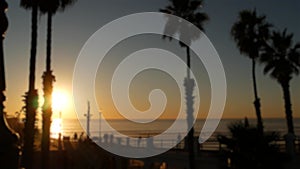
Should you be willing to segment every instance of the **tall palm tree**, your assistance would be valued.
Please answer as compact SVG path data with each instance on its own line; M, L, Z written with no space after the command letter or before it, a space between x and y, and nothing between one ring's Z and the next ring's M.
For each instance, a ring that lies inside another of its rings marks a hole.
M259 56L264 45L266 41L270 36L269 29L272 25L266 21L266 16L262 15L258 17L256 10L251 11L249 10L244 10L239 13L239 17L237 22L235 22L231 29L231 35L236 43L236 44L239 49L241 53L247 55L252 61L252 73L254 93L254 99L255 97L254 103L257 119L257 123L258 131L262 133L263 131L263 120L262 120L260 99L258 95L258 91L256 81L256 61Z
M6 29L7 31L8 25L8 20L5 13L8 7L8 3L4 0L0 0L0 150L1 168L5 168L16 169L19 167L18 162L18 158L19 150L18 145L19 139L19 135L12 130L10 128L6 120L4 109L5 108L4 103L6 99L5 93L6 87L5 75L5 71L4 52L3 45Z
M34 132L36 117L36 111L38 107L38 93L36 88L35 90L35 72L37 44L37 34L38 26L37 28L38 6L38 0L21 0L21 6L26 9L31 9L32 13L31 28L31 49L30 56L29 85L29 89L25 96L26 119L24 131L24 141L23 164L26 169L30 169L32 168L33 158L34 136Z
M188 129L190 129L188 133L187 142L189 153L189 161L190 169L195 169L194 156L194 130L193 123L194 119L193 114L194 110L193 109L193 96L194 80L190 76L191 61L190 56L190 50L189 46L192 41L199 38L199 33L191 32L187 32L189 29L188 25L182 24L179 21L172 18L168 18L167 24L166 24L163 38L168 37L164 35L168 35L170 40L173 40L170 37L176 33L179 33L180 39L180 46L186 48L187 64L187 76L184 83L186 91L187 118ZM174 15L184 19L192 23L196 26L201 30L204 31L203 23L209 20L207 14L200 11L203 6L203 0L169 0L171 4L165 8L160 10L160 11L165 13Z
M289 133L294 134L294 126L293 122L291 98L290 87L290 82L294 76L299 74L300 68L300 42L293 46L292 37L293 39L293 34L288 34L285 28L282 32L278 31L274 31L271 38L270 45L265 48L264 52L260 58L261 62L265 64L264 73L269 74L271 78L275 79L279 83L282 88L283 92L285 107L285 111L288 130Z
M42 117L43 121L42 131L43 129L42 138L42 168L45 169L49 168L49 156L50 136L50 131L52 111L52 99L53 83L55 79L54 75L52 74L51 65L51 53L52 31L52 18L56 13L59 10L63 11L67 6L72 4L77 0L40 0L39 8L42 14L47 14L47 41L46 46L46 69L43 75L43 86L44 96L43 113Z

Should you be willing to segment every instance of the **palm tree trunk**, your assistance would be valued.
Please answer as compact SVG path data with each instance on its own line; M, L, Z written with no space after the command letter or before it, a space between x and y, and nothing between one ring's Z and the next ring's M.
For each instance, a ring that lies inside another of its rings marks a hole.
M43 79L44 102L43 109L43 113L42 117L43 121L42 131L43 129L42 138L42 168L44 169L48 169L49 167L49 158L50 138L50 129L51 123L52 109L51 104L52 106L52 95L54 76L52 75L51 66L51 46L52 20L52 16L51 12L48 12L47 27L47 42L46 63L46 71L44 72Z
M2 0L1 2L0 0L0 158L1 168L15 169L19 168L19 147L18 149L19 138L18 134L11 130L6 120L4 109L5 108L4 103L6 99L5 92L6 89L5 72L4 49L3 48L4 34L8 27L8 20L6 16L5 11L7 9L8 5L6 1Z
M29 87L29 91L31 91L35 90L35 78L36 60L37 42L37 23L38 8L37 5L34 5L32 8L32 21L31 44L30 64Z
M46 71L51 71L51 51L52 35L52 13L50 12L48 12L47 25L47 49L46 53L47 51L46 56Z
M187 78L185 79L186 97L187 113L187 117L188 129L191 129L188 131L187 142L187 146L189 153L189 165L190 169L195 169L195 164L194 145L194 129L193 124L194 120L193 113L194 112L193 107L194 102L193 97L193 93L194 83L193 79L190 78L190 67L191 69L190 60L190 50L189 46L186 46L187 62Z
M252 57L252 76L253 80L254 94L255 97L254 104L255 109L257 118L257 126L258 130L262 135L263 131L263 123L261 113L261 108L260 110L261 105L260 102L260 98L258 96L257 86L256 79L256 62L254 57Z
M7 17L6 16L3 9L0 14L0 123L3 123L1 124L0 125L0 132L2 132L1 127L5 124L1 121L4 121L4 103L6 99L4 93L6 89L5 72L4 55L3 46L4 34L7 29L8 25ZM4 3L3 1L2 3ZM0 5L2 5L1 3ZM0 10L2 10L1 8Z
M294 132L294 128L292 112L292 108L290 92L289 87L289 82L285 82L281 83L281 84L283 91L285 106L286 119L287 121L288 132L292 134L296 134Z
M23 163L25 168L28 169L32 169L33 160L34 146L35 121L36 112L38 105L38 93L36 89L35 88L35 69L36 59L37 37L37 24L38 10L37 1L33 2L35 3L32 8L32 19L31 46L30 65L29 86L29 90L26 94L25 97L26 115L26 119L24 131L24 150Z
M0 42L0 91L1 93L5 91L6 89L5 76L4 61L3 46L3 38L1 34L0 37L1 35L0 39L1 37ZM0 98L4 100L1 100L0 104L4 104L2 102L6 101L5 100L5 96L1 97ZM4 105L3 106L4 108Z
M187 77L190 78L190 71L191 67L190 58L190 50L189 46L186 46L187 61Z

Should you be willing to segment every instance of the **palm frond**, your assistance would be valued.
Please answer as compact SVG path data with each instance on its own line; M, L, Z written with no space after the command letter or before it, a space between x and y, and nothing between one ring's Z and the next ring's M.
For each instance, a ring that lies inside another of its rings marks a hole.
M261 56L260 61L265 64L264 73L266 74L270 74L271 78L275 78L278 82L282 84L290 81L294 75L298 75L300 70L300 44L298 43L294 46L292 45L293 41L292 42L293 35L292 33L288 33L286 28L282 31L273 31L271 39L270 45L266 48Z
M39 0L39 8L42 14L49 13L53 14L56 13L56 12L60 6L60 0Z
M78 1L76 0L60 0L60 6L59 10L62 11L63 11L68 7L72 6L73 5Z
M233 39L236 43L240 51L240 53L245 54L252 59L254 58L255 60L259 56L259 52L263 49L266 42L269 38L270 34L269 29L273 26L267 22L266 21L266 17L267 16L263 15L258 16L256 10L256 9L252 10L244 10L239 13L238 19L233 25L230 32Z
M20 2L20 6L24 8L25 9L30 9L35 5L33 4L37 3L37 0L21 0Z
M189 9L191 11L195 11L200 8L202 7L203 3L203 1L201 0L194 0L190 2Z
M73 5L77 0L39 0L39 8L42 14L49 13L54 14L58 11L63 11L69 6Z
M160 12L164 12L163 13L175 15L188 21L195 25L198 28L203 31L204 31L203 23L204 24L209 19L207 14L199 11L202 7L203 5L203 1L201 0L170 0L171 4L164 8L165 9L160 9ZM171 36L177 33L179 34L181 42L180 45L182 46L189 45L191 42L199 37L198 33L187 31L188 30L192 30L187 27L188 26L183 24L177 19L172 18L167 16L167 22L164 31L165 36L163 36L163 39L169 37L170 40L172 40ZM181 43L185 42L189 44L187 44Z

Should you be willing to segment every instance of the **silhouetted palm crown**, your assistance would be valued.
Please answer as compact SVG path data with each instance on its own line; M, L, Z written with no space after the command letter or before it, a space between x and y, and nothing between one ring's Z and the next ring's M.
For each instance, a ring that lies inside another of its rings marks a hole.
M21 6L26 9L31 9L34 4L39 2L37 1L39 0L21 0L20 3Z
M292 46L293 44L292 40L293 36L293 34L287 34L286 29L282 32L274 31L272 36L271 39L271 44L265 48L265 50L261 57L260 61L266 64L266 65L264 69L265 74L269 73L271 77L275 79L280 83L284 83L288 82L292 79L293 75L297 75L299 74L300 64L300 43L295 44L297 45Z
M270 36L269 29L272 25L266 22L266 16L257 16L256 10L251 11L247 10L246 10L239 12L239 20L233 26L231 30L231 34L234 39L236 42L239 49L242 54L246 54L247 55L251 58L257 58L259 55L259 51L265 43L265 42L269 37Z
M68 6L73 4L76 0L40 0L39 6L40 10L42 13L46 13L51 12L49 13L54 14L59 10L63 10Z
M204 31L203 23L209 19L206 13L205 13L198 11L202 8L203 2L202 0L168 0L172 3L164 9L159 10L165 13L174 15L184 19L192 23L201 30ZM171 40L170 36L171 36L178 32L180 36L181 41L180 44L182 46L186 46L181 42L186 42L189 43L185 45L190 45L191 41L192 41L199 38L199 33L195 32L188 32L189 28L186 26L192 26L190 25L181 24L180 20L174 20L174 18L168 18L168 19L167 23L165 27L164 34L169 36L170 40ZM163 37L166 38L166 36Z

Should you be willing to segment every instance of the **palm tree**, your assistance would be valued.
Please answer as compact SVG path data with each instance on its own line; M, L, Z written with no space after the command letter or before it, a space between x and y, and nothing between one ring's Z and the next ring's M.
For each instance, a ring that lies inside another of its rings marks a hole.
M5 94L6 87L5 74L5 69L4 52L3 45L4 41L5 33L8 27L8 20L5 13L8 7L8 3L4 0L0 0L0 139L1 137L0 142L1 152L0 150L1 165L0 163L1 168L5 168L16 169L19 167L18 162L18 158L19 150L18 146L19 140L19 135L12 130L10 128L6 120L5 111L4 112L5 105L4 103L6 99Z
M53 83L55 79L54 75L52 74L51 65L51 52L52 30L52 18L55 13L59 10L63 10L69 5L73 4L76 0L41 0L39 6L39 8L42 14L47 14L47 31L46 64L46 70L43 75L43 84L44 96L43 113L42 117L43 119L43 123L42 130L43 130L42 137L42 168L46 169L49 168L49 155L50 135L50 131L52 111L52 99Z
M37 32L38 26L37 28L38 6L38 0L21 0L21 6L26 9L31 9L32 13L31 28L31 49L30 56L29 85L29 89L25 96L26 119L24 131L24 142L23 163L24 167L30 169L32 168L33 158L34 136L34 132L36 117L36 112L38 105L38 93L36 89L35 88L35 66L36 62L37 40Z
M190 129L188 133L187 142L186 146L188 147L189 153L189 161L190 169L195 169L194 158L194 128L192 124L194 120L193 113L193 96L194 80L190 76L191 61L190 56L190 50L189 46L192 41L198 39L200 35L199 33L189 32L186 31L190 29L187 25L181 24L179 20L175 20L169 17L167 23L165 27L163 39L164 38L168 37L164 35L168 35L170 40L172 40L171 36L178 32L180 37L180 46L186 48L187 64L187 77L184 84L185 85L186 93L187 117L188 129ZM184 19L192 23L196 26L201 30L204 31L203 25L205 21L208 21L208 17L206 13L201 12L200 10L203 6L203 0L169 0L171 4L164 9L159 10L165 13L174 15Z
M257 125L259 133L263 133L263 122L262 120L260 99L258 95L258 91L256 81L256 61L260 54L263 46L270 35L269 29L272 25L266 22L266 16L262 15L258 17L256 10L251 11L249 10L244 10L239 13L239 17L237 22L235 22L231 29L231 34L235 42L241 53L247 55L252 61L252 73L254 93L254 104L256 112L257 120Z
M290 82L294 76L299 74L300 68L300 42L293 46L292 37L293 39L293 34L288 34L285 28L282 32L278 31L274 31L271 38L270 45L265 48L264 52L261 57L261 62L265 64L264 73L269 74L271 78L275 79L281 85L283 92L285 106L285 110L288 132L294 135L294 126L293 122L291 98L290 87Z

